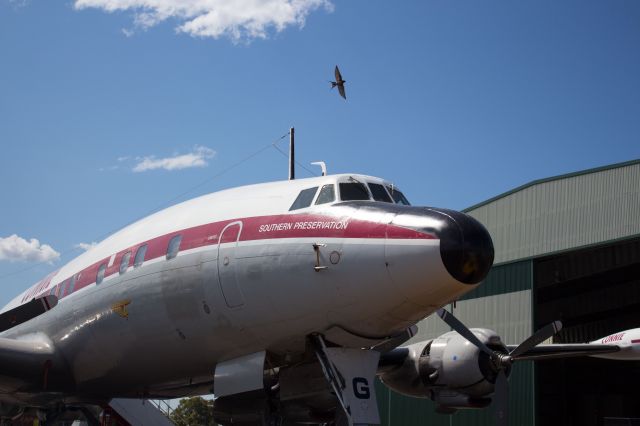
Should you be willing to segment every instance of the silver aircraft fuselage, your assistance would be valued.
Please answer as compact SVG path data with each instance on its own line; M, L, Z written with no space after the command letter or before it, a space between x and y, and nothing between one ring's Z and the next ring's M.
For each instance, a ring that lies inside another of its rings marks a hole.
M304 352L307 335L321 333L345 346L361 347L364 341L379 342L403 330L474 288L490 267L493 255L489 234L480 224L462 213L369 200L342 201L337 194L335 201L289 210L297 196L306 189L354 181L390 186L385 180L361 175L337 175L236 188L200 197L166 209L121 230L18 296L3 312L45 295L56 295L60 301L53 309L1 333L0 338L45 345L51 353L41 370L31 371L29 379L0 367L0 401L27 404L46 404L55 400L76 401L101 400L116 397L175 397L210 392L216 363L263 350L288 359ZM147 245L142 262L135 258L141 247Z

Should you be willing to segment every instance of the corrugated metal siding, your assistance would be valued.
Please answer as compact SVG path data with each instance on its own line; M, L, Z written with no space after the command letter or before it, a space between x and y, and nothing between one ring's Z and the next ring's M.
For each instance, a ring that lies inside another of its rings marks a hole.
M524 290L532 289L532 260L526 260L524 261L494 266L483 283L470 292L464 295L460 300L466 300Z
M506 344L516 344L527 338L532 332L532 314L531 289L458 302L454 310L450 304L447 308L459 319L469 327L479 327L492 329L498 333ZM408 343L412 343L433 338L451 330L437 315L432 315L418 323L418 332Z
M424 319L417 324L418 328L418 332L406 343L408 344L435 338L451 330L449 326L445 323L435 314L434 314ZM452 308L451 305L444 307L451 312Z
M436 413L436 404L428 399L413 398L396 393L377 380L376 392L382 426L471 426L479 425L493 426L496 422L492 407L476 410L461 410L452 415L445 415ZM534 426L533 392L534 368L533 362L528 361L514 364L509 381L510 388L509 409L509 424L523 426Z
M505 344L519 343L531 335L532 331L532 317L531 289L521 291L458 302L453 312L456 317L469 327L482 327L492 329L500 335Z
M495 264L627 237L640 234L640 163L541 182L467 211L474 217L484 224L492 235L496 252Z

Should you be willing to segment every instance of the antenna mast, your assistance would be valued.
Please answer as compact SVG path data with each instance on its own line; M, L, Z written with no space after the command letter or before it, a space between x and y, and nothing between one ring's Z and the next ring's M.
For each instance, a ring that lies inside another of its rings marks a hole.
M295 131L294 127L290 127L290 134L289 157L289 180L294 180L295 178L295 152L294 139Z

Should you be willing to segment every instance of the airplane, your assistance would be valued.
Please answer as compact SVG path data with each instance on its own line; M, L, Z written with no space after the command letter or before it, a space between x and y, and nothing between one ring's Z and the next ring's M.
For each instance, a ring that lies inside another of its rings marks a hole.
M115 408L117 401L176 398L214 393L216 421L221 424L380 424L373 383L376 377L400 394L433 399L441 412L485 407L495 399L505 425L506 384L512 363L518 360L593 355L625 359L640 359L640 329L625 331L588 344L565 345L541 344L562 326L556 322L545 327L518 346L506 346L491 329L469 329L443 308L482 283L493 263L494 251L490 234L476 219L455 210L412 206L399 188L388 180L360 174L339 174L238 187L216 192L177 204L125 227L33 285L0 310L0 419L15 419L33 411L50 424L70 410L80 410L90 424L99 424L96 408ZM455 330L431 340L401 346L416 332L416 323L435 312Z

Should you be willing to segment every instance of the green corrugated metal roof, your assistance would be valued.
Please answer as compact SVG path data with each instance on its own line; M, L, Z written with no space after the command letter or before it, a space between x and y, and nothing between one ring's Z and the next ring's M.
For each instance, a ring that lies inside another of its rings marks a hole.
M520 191L533 186L552 181L570 178L577 176L585 175L599 172L614 169L640 164L640 159L630 161L613 164L565 174L552 177L535 180L511 190L474 205L473 205L461 211L465 212L469 212L473 210Z

